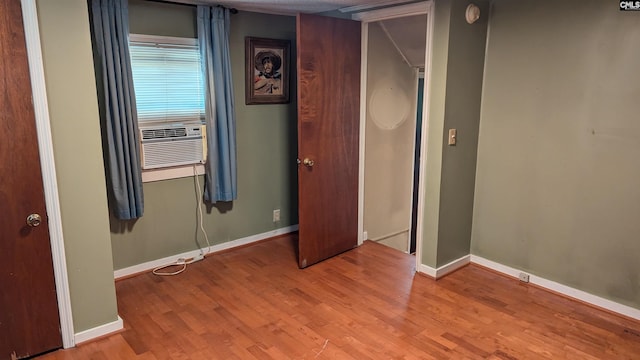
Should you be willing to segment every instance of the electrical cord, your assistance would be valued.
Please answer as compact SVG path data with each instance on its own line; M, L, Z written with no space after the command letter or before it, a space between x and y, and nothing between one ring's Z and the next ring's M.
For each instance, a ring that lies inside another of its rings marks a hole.
M205 229L204 228L203 224L202 201L202 193L197 173L196 165L193 166L194 172L194 177L196 181L197 189L197 200L199 215L199 220L200 228L205 238L207 245L207 251L205 255L202 250L200 249L202 255L204 256L208 255L211 250L211 246Z
M153 269L152 274L160 276L172 276L177 275L185 271L187 267L187 265L205 259L203 258L211 252L211 246L206 231L203 225L203 216L201 200L202 196L202 191L199 182L196 165L193 166L194 173L194 177L197 187L197 198L199 221L199 226L205 238L207 245L207 249L206 254L198 243L198 246L200 251L200 255L193 258L186 259L184 258L179 258L176 262L160 266ZM165 272L162 270L177 266L181 267L177 271ZM197 241L197 232L196 234L196 243Z
M174 263L169 264L160 266L153 269L152 273L155 275L162 276L170 276L177 275L185 271L187 266L187 262L182 259L180 259ZM181 268L173 272L161 272L160 270L166 269L175 266L181 266Z

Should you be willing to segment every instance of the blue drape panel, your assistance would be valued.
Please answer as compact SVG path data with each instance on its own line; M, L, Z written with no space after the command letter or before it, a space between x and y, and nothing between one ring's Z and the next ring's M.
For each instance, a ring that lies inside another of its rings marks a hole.
M204 200L214 203L218 201L231 201L237 198L236 128L232 78L229 45L229 9L219 7L197 6L197 20L199 44L202 57L205 88L205 108L207 131L207 162L205 166L205 183Z
M128 43L128 0L92 0L92 21L94 41L94 50L97 56L96 62L100 62L102 78L98 82L102 82L103 90L100 99L103 117L103 134L106 138L105 159L107 174L108 191L111 198L110 204L116 218L125 220L141 217L143 213L143 195L137 121L137 115Z

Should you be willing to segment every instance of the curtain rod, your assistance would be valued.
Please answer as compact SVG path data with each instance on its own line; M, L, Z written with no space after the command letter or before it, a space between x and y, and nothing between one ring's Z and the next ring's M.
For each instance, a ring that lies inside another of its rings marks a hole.
M238 12L239 11L235 8L228 8L230 12L232 14L237 14ZM216 6L224 9L227 9L227 7L226 7L222 5L218 5Z
M171 4L188 6L207 5L212 6L201 1L187 0L146 0L148 1L162 3L166 3ZM237 14L238 10L235 8L229 8L222 5L214 5L217 7L224 8L224 9L228 8L231 14Z

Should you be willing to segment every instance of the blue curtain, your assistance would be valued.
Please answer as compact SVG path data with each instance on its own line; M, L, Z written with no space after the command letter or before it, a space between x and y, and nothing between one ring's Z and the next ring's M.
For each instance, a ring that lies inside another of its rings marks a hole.
M128 0L92 0L92 21L97 72L100 76L98 83L102 82L102 90L99 98L103 120L103 135L107 139L104 147L110 205L116 218L126 220L141 217L143 213L143 195L138 138L137 115L128 43Z
M203 65L205 88L205 113L207 129L207 162L205 166L205 183L204 200L210 202L237 200L237 179L235 114L229 45L229 33L230 13L229 9L219 7L197 6L197 15L198 36Z

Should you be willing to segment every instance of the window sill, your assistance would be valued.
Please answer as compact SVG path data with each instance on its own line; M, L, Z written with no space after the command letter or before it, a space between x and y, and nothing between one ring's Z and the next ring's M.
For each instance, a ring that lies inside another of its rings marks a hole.
M148 170L142 170L142 181L143 183L174 179L194 176L194 170L197 175L202 175L205 173L204 164L196 164L194 165L182 166L167 168Z

